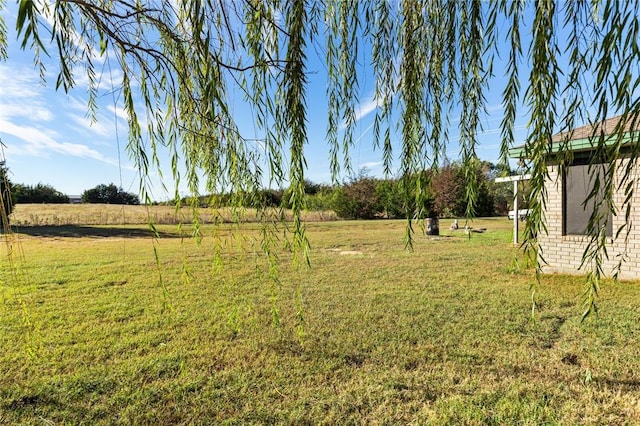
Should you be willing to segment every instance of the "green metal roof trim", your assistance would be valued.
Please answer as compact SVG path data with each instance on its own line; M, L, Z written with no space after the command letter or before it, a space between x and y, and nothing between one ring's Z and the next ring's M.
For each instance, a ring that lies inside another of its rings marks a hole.
M571 134L571 139L567 142L563 143L563 138L567 137L567 133L559 133L552 136L552 145L549 154L559 153L561 147L569 148L568 150L577 152L584 151L591 151L597 146L600 135L594 135L594 126L590 125L586 125L575 129ZM600 124L596 125L596 132L600 131L604 133L606 138L605 145L611 145L614 143L615 137L606 137L612 135L622 116L618 116L607 120ZM631 120L626 123L623 144L627 144L640 141L640 123ZM509 157L521 159L526 158L525 153L525 145L514 147L509 150ZM635 128L631 130L633 124Z
M593 150L597 145L597 141L598 137L591 138L586 138L570 140L568 143L568 150L576 152ZM510 148L508 152L510 158L525 158L525 145ZM554 141L550 151L549 154L558 153L563 143ZM632 138L632 133L626 133L622 144L627 144L631 142ZM613 145L615 138L608 138L605 142L606 145ZM639 140L639 136L636 135L634 139L637 143Z

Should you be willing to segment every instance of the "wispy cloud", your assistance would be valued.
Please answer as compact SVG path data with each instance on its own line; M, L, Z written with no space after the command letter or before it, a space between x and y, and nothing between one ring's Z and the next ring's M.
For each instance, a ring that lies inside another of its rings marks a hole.
M0 118L6 119L27 118L31 120L46 121L50 121L54 118L50 107L43 100L42 93L44 89L41 85L39 80L31 70L22 69L21 67L15 68L11 68L5 65L0 65Z
M499 104L495 104L487 105L486 108L487 113L494 113L505 110L504 109L504 105L501 103L497 103Z
M45 157L53 153L73 156L83 158L89 158L113 165L117 165L117 162L105 156L96 150L86 145L67 142L60 142L56 141L58 134L53 131L37 128L32 126L20 125L1 119L0 120L0 127L4 134L10 135L25 143L18 145L13 144L7 147L7 155L28 155L41 157Z
M360 164L360 169L366 169L370 170L381 166L383 165L383 162L381 161L378 161L374 162L365 162Z
M110 63L116 63L118 62L109 58L104 58L105 63L104 66L94 63L96 75L96 86L99 92L99 96L117 91L118 91L122 84L123 72L119 67L110 68ZM73 71L75 87L80 88L88 88L90 85L90 80L83 66L76 66ZM132 86L137 86L135 79L133 79L131 83Z
M380 105L380 101L372 94L363 101L356 107L354 120L355 124L364 118L377 109ZM346 122L341 122L339 129L342 130L346 127Z
M0 94L3 98L8 97L22 96L27 97L35 97L39 95L40 90L38 90L39 82L37 78L33 78L35 73L31 70L24 69L27 67L21 67L13 68L6 65L0 65Z
M78 125L81 129L96 135L100 137L107 137L113 135L113 126L111 126L102 119L95 121L85 115L72 114L68 114L69 119Z
M26 66L10 67L0 64L0 136L12 137L6 151L8 156L19 155L46 157L53 154L58 154L82 158L89 158L109 164L117 163L88 145L66 141L55 128L62 122L66 123L73 122L99 136L108 136L113 132L104 124L91 125L90 121L80 111L81 102L73 98L62 98L66 101L61 109L59 103L47 101L46 93L52 89L42 86L36 72ZM65 118L57 113L61 110L66 113L62 114ZM82 112L86 111L86 105L82 105Z
M376 97L375 92L371 92L360 104L356 109L355 116L355 121L356 123L366 117L380 107L382 104L385 94L380 98ZM385 90L393 91L396 86L397 87L400 81L399 73L395 72L393 79L393 84ZM401 57L398 53L393 60L395 70L398 70L401 62ZM395 97L395 92L385 93L391 98ZM346 123L341 124L341 130L346 127Z
M380 106L380 102L375 96L371 96L362 103L360 105L356 112L356 122L362 119L367 116L374 111Z
M87 113L88 109L87 104L81 99L71 95L68 99L67 118L67 123L75 123L71 127L80 132L88 133L94 136L105 139L114 139L117 127L117 119L126 120L126 112L121 108L108 105L103 109L99 109L94 121Z
M53 120L53 114L49 108L42 104L32 103L30 104L27 110L24 103L13 102L0 102L0 118L27 118L43 122L47 122Z
M117 117L122 120L127 121L128 119L128 115L124 109L125 108L118 107L114 107L113 105L109 105L105 108Z

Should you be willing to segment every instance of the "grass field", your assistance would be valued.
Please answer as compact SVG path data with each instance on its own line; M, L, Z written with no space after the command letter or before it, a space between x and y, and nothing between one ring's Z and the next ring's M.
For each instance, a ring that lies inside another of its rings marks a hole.
M600 296L601 317L580 325L581 277L546 276L538 292L539 309L536 323L529 322L531 270L515 259L519 252L511 245L511 222L500 218L474 221L473 226L488 229L468 240L461 231L448 231L448 221L441 221L441 238L418 236L412 254L403 249L403 221L309 223L308 233L312 246L310 269L293 265L289 254L280 252L279 286L266 278L264 256L260 254L258 224L205 226L202 244L181 237L174 226L160 226L161 236L155 243L144 226L107 226L23 227L13 245L14 275L4 254L1 262L0 355L0 424L497 424L640 424L640 287L635 283L606 284ZM300 292L305 334L296 331ZM272 308L279 308L281 327L272 326ZM155 263L154 244L161 267ZM219 250L221 262L212 260Z
M17 204L11 216L11 223L19 228L25 226L54 226L77 225L115 225L146 224L150 222L157 224L168 224L189 223L193 221L193 210L189 207L183 207L177 210L174 206L164 206L160 205L148 206L144 205L130 206L110 204ZM233 222L233 212L229 209L215 209L203 208L198 211L201 221L205 223ZM306 221L318 221L337 220L335 213L331 211L310 211L303 214ZM247 209L243 213L243 221L255 221L256 213L254 209ZM291 218L290 212L287 212L288 218Z

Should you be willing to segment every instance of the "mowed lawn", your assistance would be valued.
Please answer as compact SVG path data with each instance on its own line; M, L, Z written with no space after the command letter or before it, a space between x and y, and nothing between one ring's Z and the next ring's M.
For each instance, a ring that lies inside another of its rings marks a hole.
M474 221L471 226L488 230L469 239L460 231L448 231L449 221L441 221L441 238L426 238L417 227L413 254L403 249L404 221L389 221L308 223L307 230L312 247L310 268L295 264L286 249L279 249L278 283L270 278L261 246L259 224L204 226L201 244L180 235L176 226L160 226L161 238L154 240L145 226L23 227L11 243L13 268L4 248L1 260L0 357L0 424L544 424L640 424L640 286L632 281L602 286L599 317L580 324L582 277L545 276L537 291L538 309L535 323L529 320L534 274L511 243L511 223L503 218ZM281 326L273 326L273 311L278 310ZM287 245L280 231L278 246Z

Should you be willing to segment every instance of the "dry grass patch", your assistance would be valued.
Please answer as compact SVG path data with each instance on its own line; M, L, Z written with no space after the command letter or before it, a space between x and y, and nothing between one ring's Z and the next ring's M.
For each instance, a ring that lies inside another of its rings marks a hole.
M151 222L158 224L193 223L193 210L189 207L183 207L177 210L174 206L119 205L105 204L17 204L11 216L11 223L18 228L28 226L94 225L111 225L144 224ZM240 214L243 221L255 222L258 214L255 209L239 210L235 212L228 208L215 209L209 208L202 208L197 211L203 223L227 223L234 222L234 216ZM312 222L337 220L336 215L330 211L309 211L303 213L304 220ZM285 211L285 217L291 220L291 211Z

